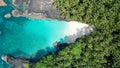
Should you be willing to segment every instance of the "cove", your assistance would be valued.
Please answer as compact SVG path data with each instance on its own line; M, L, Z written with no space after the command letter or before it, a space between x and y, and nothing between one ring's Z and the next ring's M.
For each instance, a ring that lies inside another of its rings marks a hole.
M93 31L92 27L86 24L80 23L73 21L68 22L66 21L62 21L54 19L48 19L50 20L42 19L33 19L25 17L13 17L13 16L9 18L4 18L5 14L11 13L11 11L15 8L13 8L10 6L0 6L0 40L0 57L4 56L5 55L10 55L17 58L32 58L37 57L38 59L44 56L49 53L53 53L53 52L57 51L57 48L52 44L56 42L56 41L62 43L73 43L76 39L77 38L83 35L87 35L91 32ZM11 66L6 63L0 58L0 68L11 68Z
M64 41L60 39L64 39L65 33L64 35L65 31L64 30L66 29L67 25L66 21L60 21L53 19L49 20L39 19L41 20L36 19L32 19L24 17L18 17L4 18L4 15L11 12L14 9L11 7L7 6L3 6L1 7L0 8L0 32L1 30L0 37L0 57L4 55L11 55L15 57L20 57L29 58L36 57L36 53L40 52L39 53L38 58L40 58L49 53L55 52L56 50L56 49L53 45L53 43L57 41L63 43L64 43ZM11 66L7 64L1 59L0 60L0 68L7 68L11 67Z
M4 19L2 23L0 25L1 34L0 35L0 56L5 55L11 55L15 57L24 57L29 58L34 57L35 54L36 56L37 51L41 51L39 53L39 57L41 57L47 54L48 53L57 51L56 50L56 49L53 45L53 43L56 41L58 41L62 43L65 42L60 40L63 39L64 39L64 30L67 26L67 22L66 24L65 21L52 20L39 20L29 19L24 17L20 17L16 18L17 17L11 17L13 18L5 19ZM0 66L3 66L3 62L1 60L1 64ZM4 68L6 67L2 67L0 68Z

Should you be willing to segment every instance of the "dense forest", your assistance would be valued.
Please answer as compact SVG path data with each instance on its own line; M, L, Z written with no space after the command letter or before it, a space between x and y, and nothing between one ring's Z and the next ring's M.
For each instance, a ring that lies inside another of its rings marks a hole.
M30 67L33 68L120 68L120 0L55 0L55 4L63 17L68 20L73 20L83 22L88 24L92 26L93 25L94 25L96 30L93 32L88 36L84 36L78 39L77 39L75 43L71 44L62 50L53 54L51 54L43 58L36 63L30 64Z

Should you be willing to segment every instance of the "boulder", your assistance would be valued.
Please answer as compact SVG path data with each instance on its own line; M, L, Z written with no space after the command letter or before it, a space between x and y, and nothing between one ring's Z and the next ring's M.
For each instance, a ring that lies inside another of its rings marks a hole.
M11 16L11 14L7 14L3 16L6 18L10 18Z

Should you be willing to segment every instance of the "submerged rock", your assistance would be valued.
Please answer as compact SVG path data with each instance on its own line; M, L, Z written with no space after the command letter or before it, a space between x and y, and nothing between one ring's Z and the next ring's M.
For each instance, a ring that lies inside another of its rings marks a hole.
M52 44L56 47L58 47L56 46L60 44L60 42L57 42L57 41Z
M0 34L1 36L2 32L0 29Z
M12 17L11 16L11 14L7 14L3 17L8 18Z

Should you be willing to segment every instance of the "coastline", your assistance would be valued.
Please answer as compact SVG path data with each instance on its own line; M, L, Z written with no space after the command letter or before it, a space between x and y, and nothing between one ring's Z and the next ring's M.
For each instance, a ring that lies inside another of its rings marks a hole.
M46 7L44 7L42 8L38 10L38 6L34 6L36 5L31 3L32 2L27 3L30 4L26 6L29 6L24 10L26 11L19 11L21 10L16 7L14 11L13 9L12 16L16 17L23 16L35 19L53 19L64 20L60 15L57 10L57 8L53 5L53 1L52 3L50 2L46 3L46 2L44 2L44 0L42 0L38 2L38 3L42 1L43 1L43 3L44 3L46 4L43 4L44 5L47 4L45 5L49 5ZM68 22L70 25L68 26L68 30L67 34L66 32L67 36L66 38L68 43L73 43L76 39L77 38L82 35L78 35L81 30L78 30L82 28L78 28L78 24L77 23L74 27L73 25L75 25L71 23L74 23L74 21L70 21ZM15 58L11 56L9 56L8 54L7 59L11 59L11 58L13 59L7 62L13 66L17 66L16 65L20 64L22 66L25 61L30 61L30 59L23 58L25 59L21 58ZM54 47L58 47L58 49L62 49L66 47L62 47L60 48L61 45L65 45L65 46L68 44L58 44ZM16 1L16 0L13 1L16 2L16 3L13 4L16 6L18 6L18 4ZM75 39L72 40L68 40L72 38L73 38ZM46 8L45 11L43 8ZM11 61L14 61L12 64ZM52 7L47 7L49 6L51 6ZM74 31L76 32L71 32ZM25 62L28 63L30 62ZM83 35L85 35L84 33ZM15 68L17 67L13 67ZM29 7L31 8L28 8ZM34 8L36 9L33 9Z
M53 2L55 1L51 0L24 0L20 1L18 0L14 0L13 3L14 7L15 5L15 10L12 11L12 15L16 17L23 16L36 19L54 19L63 20L65 19L61 17L60 14L57 9L55 5L53 5Z
M9 18L13 16L14 17L20 17L20 16L36 19L49 19L47 20L51 19L64 20L65 20L60 14L57 9L55 5L53 3L55 2L52 0L21 0L23 1L16 0L12 0L12 4L8 5L14 8L15 9L11 11L13 12L7 14L3 17L8 18ZM0 0L1 1L0 6L2 5L3 6L7 6L7 3L2 0Z
M69 46L69 44L73 43L77 40L76 39L84 35L89 35L93 30L93 28L92 27L88 25L83 23L79 23L75 21L71 21L67 23L69 23L67 30L66 28L67 32L66 30L66 36L64 37L65 41L65 43L60 43L56 41L55 40L55 44L54 42L53 45L57 50L57 52L63 49L68 46ZM13 68L18 68L16 66L18 65L23 66L23 63L29 63L27 64L32 63L38 62L37 61L40 59L37 55L39 54L39 50L35 55L35 56L28 58L22 57L18 57L16 58L10 55L7 55L6 54L5 59L3 59L5 62L13 66L15 67ZM6 61L6 56L7 56L7 60ZM7 61L8 60L10 61Z

